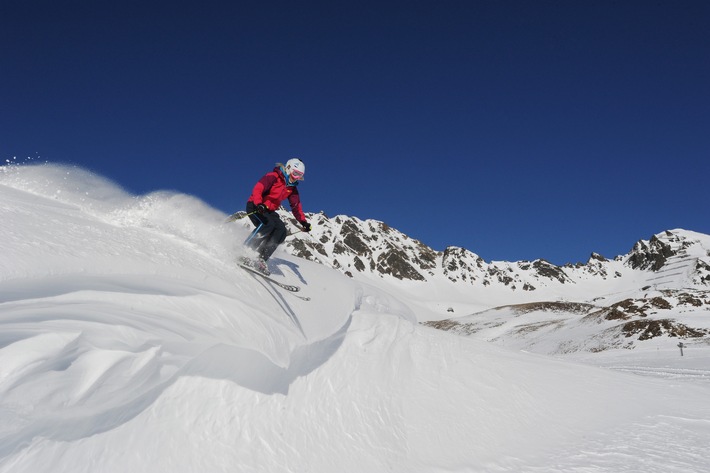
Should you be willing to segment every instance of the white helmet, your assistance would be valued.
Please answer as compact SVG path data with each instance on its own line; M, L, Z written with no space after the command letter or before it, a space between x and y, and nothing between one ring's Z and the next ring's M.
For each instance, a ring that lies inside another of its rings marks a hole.
M299 181L304 179L305 169L305 165L299 158L293 158L288 160L284 168L285 173L290 179L293 182Z

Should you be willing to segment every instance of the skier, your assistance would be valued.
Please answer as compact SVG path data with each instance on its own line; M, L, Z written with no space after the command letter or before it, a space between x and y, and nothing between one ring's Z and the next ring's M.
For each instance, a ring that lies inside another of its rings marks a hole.
M255 185L246 205L246 211L256 228L247 241L247 246L255 250L258 255L256 258L243 258L244 264L265 274L269 274L267 262L275 250L285 239L287 232L285 225L276 211L280 206L283 200L288 199L293 214L305 232L310 232L311 226L303 212L298 189L299 183L304 179L305 165L299 158L293 158L288 160L286 164L276 163L274 169L263 176Z

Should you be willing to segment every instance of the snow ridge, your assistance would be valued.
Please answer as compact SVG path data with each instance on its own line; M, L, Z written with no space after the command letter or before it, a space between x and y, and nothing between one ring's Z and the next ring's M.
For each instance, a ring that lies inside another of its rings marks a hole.
M514 307L515 299L579 288L586 277L599 295L608 287L601 277L565 270L561 281L546 265L530 266L547 285L530 292L493 282L487 286L452 281L417 242L373 222L352 220L373 229L357 256L370 273L355 270L355 253L340 252L339 268L325 256L336 251L336 240L323 240L323 265L279 251L272 260L272 274L300 284L312 301L302 301L234 266L248 229L223 223L226 216L193 197L165 191L134 197L110 182L80 169L49 165L0 167L0 362L0 472L185 472L204 471L385 472L479 471L516 472L632 471L640 465L648 472L704 471L708 468L705 452L710 436L709 386L702 379L708 356L701 346L693 346L679 365L676 346L659 348L655 366L642 356L649 351L607 350L588 364L607 364L611 370L513 350L482 340L424 327L416 321L435 319L449 307L468 315L508 304L511 320L538 315L541 333L550 312L574 329L582 325L567 314L570 310L585 318L638 292L614 285L619 294L542 313L540 306ZM635 300L594 316L624 316L659 310ZM665 295L675 311L690 309L700 293ZM415 270L433 263L425 281L397 277L409 272L398 260L405 257ZM559 332L551 331L530 346L559 346ZM488 335L507 340L506 329L491 315ZM645 275L619 261L611 261L609 268ZM342 249L358 248L358 240L342 238ZM470 256L471 269L479 262Z

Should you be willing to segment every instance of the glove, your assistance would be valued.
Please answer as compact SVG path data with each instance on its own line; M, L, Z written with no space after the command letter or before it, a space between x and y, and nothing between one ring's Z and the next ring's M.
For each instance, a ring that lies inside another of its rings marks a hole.
M256 210L259 214L263 214L268 212L268 210L266 206L262 203L261 203L256 206Z
M298 222L302 225L303 229L303 231L308 232L312 231L311 230L311 225L309 222L305 221L300 221L302 222Z

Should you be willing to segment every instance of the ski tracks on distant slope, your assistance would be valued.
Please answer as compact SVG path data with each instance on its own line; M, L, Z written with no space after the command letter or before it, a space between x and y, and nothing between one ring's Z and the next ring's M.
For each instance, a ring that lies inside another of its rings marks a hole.
M706 381L710 382L710 369L675 368L665 367L621 366L611 366L611 370L636 374L638 375L662 378L672 380L691 381Z

